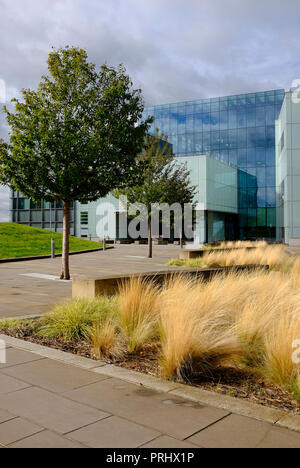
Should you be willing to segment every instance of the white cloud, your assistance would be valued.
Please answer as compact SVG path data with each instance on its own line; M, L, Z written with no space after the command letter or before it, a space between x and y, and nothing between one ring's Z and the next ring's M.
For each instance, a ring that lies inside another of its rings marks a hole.
M299 29L300 17L299 0L225 0L151 0L44 0L40 2L33 0L0 0L0 79L5 79L8 96L13 97L22 87L35 87L46 68L46 58L52 46L58 47L68 45L81 46L88 51L90 59L100 65L106 60L112 64L124 63L137 85L142 87L147 104L153 104L254 91L289 86L294 79L299 78L299 60L300 40ZM6 134L2 121L0 125L0 136Z

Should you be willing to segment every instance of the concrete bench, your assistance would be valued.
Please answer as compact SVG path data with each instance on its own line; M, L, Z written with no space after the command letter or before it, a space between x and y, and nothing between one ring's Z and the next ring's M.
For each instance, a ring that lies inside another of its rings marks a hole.
M168 245L168 241L160 238L161 239L156 238L158 239L154 239L154 244L157 245Z
M78 276L73 278L72 287L72 296L74 299L83 298L92 299L96 297L104 295L111 296L117 294L121 284L133 278L142 278L149 281L153 281L161 286L167 280L178 275L194 278L202 279L208 281L216 275L224 274L228 274L232 272L236 272L260 270L268 270L269 266L246 265L248 266L238 266L203 269L190 269L184 268L170 269L163 271L119 275L114 275L99 277Z
M252 250L258 248L256 247L246 247L241 248L237 248L229 249L231 248L223 249L206 249L190 250L192 249L181 250L179 253L179 259L182 260L187 260L201 258L206 254L209 253L220 253L236 251L241 250Z

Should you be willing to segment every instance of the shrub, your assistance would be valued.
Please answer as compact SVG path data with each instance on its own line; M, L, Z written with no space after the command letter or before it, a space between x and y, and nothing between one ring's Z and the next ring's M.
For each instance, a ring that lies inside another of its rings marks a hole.
M109 318L104 322L95 322L92 327L87 328L86 332L86 336L88 340L92 342L92 349L94 354L97 359L101 359L103 357L117 358L121 358L124 354L124 347L120 336L117 330L116 323L113 318Z
M238 341L233 328L229 323L227 311L222 307L216 307L217 297L212 295L205 285L179 278L174 280L165 287L160 303L160 332L162 348L161 362L164 374L168 378L176 377L180 379L188 376L193 373L200 373L206 375L218 367L233 364L238 356L242 353L242 349Z
M92 300L88 300L84 299L68 301L56 306L53 311L43 317L38 335L45 338L60 338L66 341L71 341L82 340L86 335L86 328L92 326L94 322L98 321L102 324L110 316L116 317L117 313L117 302L115 298L109 299L105 297Z

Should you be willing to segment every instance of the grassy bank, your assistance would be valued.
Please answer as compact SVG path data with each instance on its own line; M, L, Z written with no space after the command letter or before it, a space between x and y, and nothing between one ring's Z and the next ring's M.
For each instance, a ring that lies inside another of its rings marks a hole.
M58 233L54 233L50 231L21 225L12 223L0 223L0 259L11 258L16 258L34 256L51 255L51 238L55 238L56 254L60 254L62 250L62 235ZM101 248L101 244L73 237L70 237L70 250L71 252Z

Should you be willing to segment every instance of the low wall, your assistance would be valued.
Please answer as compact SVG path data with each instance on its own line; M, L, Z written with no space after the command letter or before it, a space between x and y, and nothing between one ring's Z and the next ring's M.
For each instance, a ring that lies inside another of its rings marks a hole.
M181 275L193 278L198 278L207 281L211 280L216 275L227 274L234 272L261 270L268 270L269 266L246 265L248 266L238 266L203 269L184 269L168 270L156 272L141 273L121 275L114 275L99 277L90 277L82 276L74 277L72 283L72 296L74 299L83 298L91 299L99 296L106 295L111 296L117 294L121 284L133 278L141 278L154 281L160 285L161 285L167 280L177 275Z
M179 259L182 260L187 260L201 258L206 254L213 253L219 253L230 252L240 250L253 250L257 248L258 247L241 247L243 248L238 248L228 249L230 248L224 249L202 249L192 250L181 250L179 253Z

